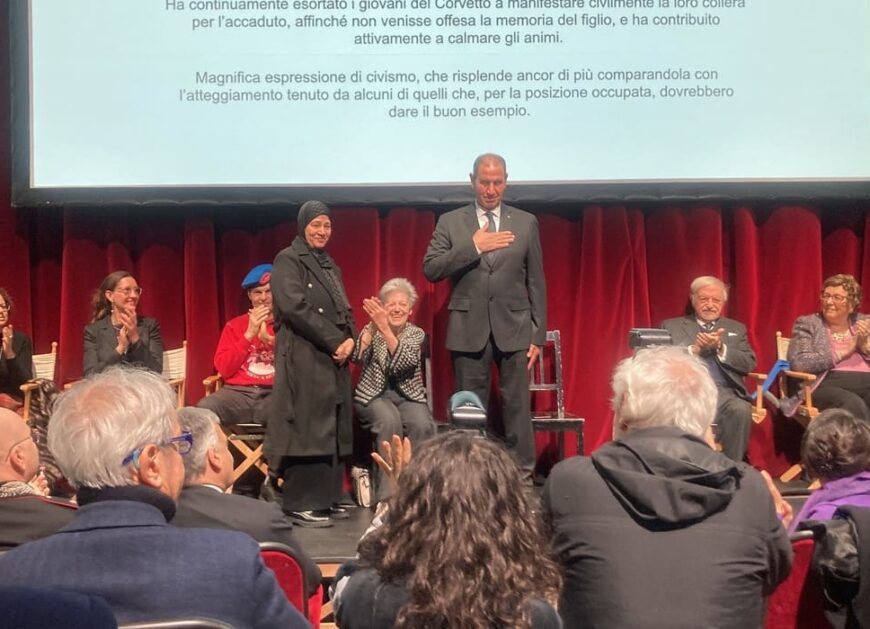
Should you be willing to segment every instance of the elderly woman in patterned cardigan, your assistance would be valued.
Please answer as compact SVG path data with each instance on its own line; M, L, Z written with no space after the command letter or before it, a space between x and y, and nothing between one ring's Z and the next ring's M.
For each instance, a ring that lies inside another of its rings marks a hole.
M364 299L363 306L371 321L363 328L357 342L354 357L362 366L362 373L354 393L354 406L361 423L372 431L377 444L391 440L392 435L407 436L414 446L435 434L435 425L428 407L421 369L423 344L426 338L423 330L408 321L418 295L412 284L404 278L392 278L384 284L378 296ZM388 484L379 468L377 479L377 500L384 500L389 494Z
M870 317L857 312L863 296L861 287L852 275L838 274L825 279L820 297L820 312L799 317L794 324L788 355L792 369L818 375L813 395L813 404L821 409L841 408L866 421L870 420ZM798 398L791 398L782 405L786 415L792 414Z

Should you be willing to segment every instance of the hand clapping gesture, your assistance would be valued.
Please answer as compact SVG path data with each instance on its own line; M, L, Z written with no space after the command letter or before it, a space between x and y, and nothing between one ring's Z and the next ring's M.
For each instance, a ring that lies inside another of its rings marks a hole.
M11 325L7 325L2 328L2 355L8 359L15 359L15 353L12 345L13 329Z
M271 343L267 339L274 339L268 334L267 323L271 315L271 308L267 305L263 304L252 308L248 311L249 317L248 325L244 335L247 340L251 341L257 336L266 343Z
M389 328L388 318L388 314L379 298L375 297L371 297L363 300L363 308L375 326L382 332Z
M398 480L402 472L408 464L412 456L412 447L408 437L402 438L395 434L392 437L392 444L386 440L381 443L381 455L376 452L372 452L372 458L379 467L385 472L390 488L390 495L394 494L397 488Z

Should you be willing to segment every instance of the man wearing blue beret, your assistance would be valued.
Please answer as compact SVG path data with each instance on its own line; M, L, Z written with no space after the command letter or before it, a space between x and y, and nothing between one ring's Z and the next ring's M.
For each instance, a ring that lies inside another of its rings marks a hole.
M228 321L223 330L214 357L214 365L224 381L224 386L214 393L200 400L197 406L211 410L220 418L222 424L229 425L256 421L256 409L271 392L274 378L274 332L272 320L272 297L270 283L272 264L261 264L254 267L243 279L241 287L246 290L252 307L249 311Z

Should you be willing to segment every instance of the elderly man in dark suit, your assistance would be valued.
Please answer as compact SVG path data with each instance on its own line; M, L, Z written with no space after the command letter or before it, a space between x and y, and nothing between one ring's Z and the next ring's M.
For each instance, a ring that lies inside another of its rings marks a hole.
M450 277L452 290L446 345L452 354L456 390L474 391L487 406L489 396L491 364L496 363L499 373L506 441L530 479L535 463L534 441L530 415L527 369L537 357L546 335L546 292L538 224L536 216L501 203L507 183L506 163L502 156L484 153L475 160L470 178L476 202L447 213L440 218L424 259L423 272L433 283Z
M700 276L690 284L690 296L693 314L664 321L662 327L671 333L674 345L687 347L692 354L700 357L707 367L717 386L718 400L715 422L716 440L721 446L723 454L736 461L742 461L746 454L752 422L752 410L744 380L747 374L755 367L756 357L749 343L745 326L741 323L721 316L728 298L727 286L718 278L710 276Z
M249 536L233 531L176 528L169 525L184 478L183 458L192 444L191 434L180 432L173 391L159 375L139 369L112 367L85 380L58 398L48 430L48 445L65 476L77 488L80 507L72 521L54 535L19 546L0 556L0 588L15 585L57 588L103 598L111 607L119 623L201 617L219 620L236 627L280 628L310 626L290 604L260 556L258 545Z
M288 521L277 504L226 492L232 487L233 457L229 450L227 437L220 428L220 419L209 409L186 407L178 410L180 429L191 433L194 444L185 459L185 484L179 497L173 525L185 528L196 527L237 530L246 533L259 542L279 542L291 548L305 575L310 597L321 583L321 573L317 565L305 552L293 532L293 524Z

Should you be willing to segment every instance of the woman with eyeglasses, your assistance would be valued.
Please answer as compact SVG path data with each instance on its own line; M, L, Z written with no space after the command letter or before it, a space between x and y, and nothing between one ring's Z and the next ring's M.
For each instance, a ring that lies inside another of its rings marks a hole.
M870 420L870 316L858 312L863 296L861 287L852 275L838 274L825 279L820 297L820 312L797 318L794 326L787 356L792 369L818 375L813 392L813 404L820 409L841 408L866 421ZM787 403L782 406L787 415L794 412L795 404Z
M11 298L5 289L0 288L0 350L0 407L16 410L21 406L21 394L20 386L32 378L32 355L33 349L31 339L19 330L15 330L10 323L10 317L13 305Z
M84 376L98 373L113 365L122 364L139 366L160 374L163 366L163 343L158 322L154 318L142 317L137 313L142 290L132 275L125 271L115 271L105 278L93 297L93 316L91 322L84 330Z

